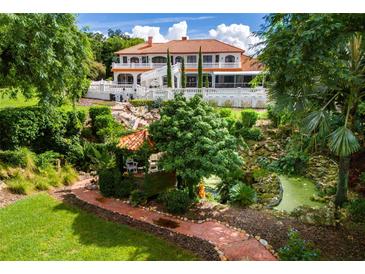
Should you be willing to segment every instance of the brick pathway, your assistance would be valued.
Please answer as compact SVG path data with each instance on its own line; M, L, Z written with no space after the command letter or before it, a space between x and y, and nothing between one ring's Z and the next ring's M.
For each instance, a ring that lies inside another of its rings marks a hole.
M138 207L133 207L121 201L111 198L104 198L98 191L92 190L87 190L83 187L85 182L80 182L72 187L72 192L80 199L88 203L142 221L153 224L161 218L165 220L167 219L179 224L177 228L165 228L167 229L190 236L195 236L212 242L219 250L223 252L225 257L229 260L277 260L259 241L245 233L234 229L216 221L206 221L202 223L196 223L179 219Z

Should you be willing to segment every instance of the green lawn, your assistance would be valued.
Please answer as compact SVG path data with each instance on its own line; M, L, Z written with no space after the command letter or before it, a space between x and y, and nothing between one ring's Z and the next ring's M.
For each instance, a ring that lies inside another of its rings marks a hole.
M257 119L268 119L267 114L267 110L265 109L251 109L254 110L259 114L259 118ZM231 107L228 109L231 109L234 117L237 119L240 119L241 115L241 111L245 108L235 108ZM226 107L217 107L219 109L224 108ZM247 109L246 107L245 109Z
M0 260L198 260L195 256L188 252L152 235L144 233L124 225L120 225L106 221L76 208L63 204L47 194L38 194L26 198L0 210Z
M10 107L14 107L31 106L36 104L37 103L37 99L34 98L27 100L24 96L20 95L15 99L11 99L7 96L3 96L0 92L0 110L1 108Z

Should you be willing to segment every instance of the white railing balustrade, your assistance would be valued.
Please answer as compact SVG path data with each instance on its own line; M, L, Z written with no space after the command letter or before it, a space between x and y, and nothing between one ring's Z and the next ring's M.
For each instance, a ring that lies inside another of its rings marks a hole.
M166 63L112 63L112 68L137 68L135 69L143 68L150 69L158 68L166 66ZM238 62L230 62L232 63L224 62L220 62L216 63L203 63L203 68L240 68L242 63ZM198 63L185 63L185 67L188 68L196 68L198 67Z
M165 101L173 99L176 93L183 93L184 96L189 99L198 94L202 96L205 101L210 102L214 102L219 106L245 107L248 108L265 108L268 101L266 90L262 87L252 88L147 88L136 85L138 86L116 84L111 82L101 81L92 83L85 97L98 99L123 101L135 98L140 98L156 100L160 98Z

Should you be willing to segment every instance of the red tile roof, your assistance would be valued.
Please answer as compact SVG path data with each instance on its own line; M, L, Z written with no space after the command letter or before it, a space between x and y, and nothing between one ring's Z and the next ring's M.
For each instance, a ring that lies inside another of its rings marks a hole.
M145 141L147 141L150 146L153 146L153 143L150 138L147 129L145 129L140 131L121 137L117 146L121 148L124 148L128 150L135 151L136 151L142 146Z
M135 55L142 54L166 54L168 48L171 54L182 54L195 53L199 52L199 48L202 47L202 53L242 53L245 51L243 49L236 47L214 39L202 39L200 40L172 40L168 42L164 43L153 43L150 47L148 43L144 43L137 45L115 52L115 54L123 54L127 55L131 54Z

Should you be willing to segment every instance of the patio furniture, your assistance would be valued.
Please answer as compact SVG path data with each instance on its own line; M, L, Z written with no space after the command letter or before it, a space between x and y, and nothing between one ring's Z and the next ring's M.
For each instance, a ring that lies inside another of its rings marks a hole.
M126 166L125 166L128 172L135 173L139 172L138 171L138 162L135 162L132 158L131 160L130 158L126 160Z

